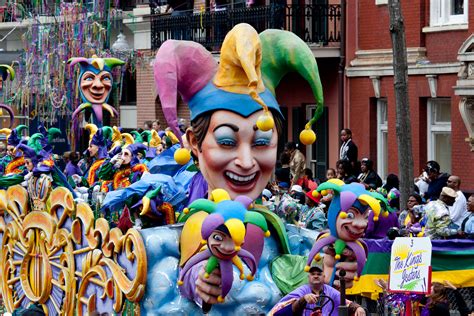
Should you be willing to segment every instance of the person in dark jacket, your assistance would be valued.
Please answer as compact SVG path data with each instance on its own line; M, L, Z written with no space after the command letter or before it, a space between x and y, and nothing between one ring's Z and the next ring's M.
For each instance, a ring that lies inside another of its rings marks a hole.
M361 162L361 173L359 174L358 179L366 188L367 189L374 189L374 190L382 186L382 180L378 174L373 169L373 161L367 158L363 158Z
M441 191L443 187L447 186L447 181L450 175L446 173L440 173L440 165L435 161L428 161L426 165L425 170L428 175L429 181L428 189L424 196L425 200L434 201L438 199L440 195Z
M340 152L339 159L341 160L345 160L349 161L351 165L352 171L357 171L358 155L358 148L352 139L352 131L347 128L340 131L340 136L342 143L340 148Z

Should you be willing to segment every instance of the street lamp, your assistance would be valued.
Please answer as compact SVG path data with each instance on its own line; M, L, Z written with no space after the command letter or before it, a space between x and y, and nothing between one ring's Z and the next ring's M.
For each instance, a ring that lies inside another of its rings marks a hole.
M131 49L126 40L126 36L121 32L120 32L117 37L117 39L112 46L111 49L112 52L124 53L128 53Z

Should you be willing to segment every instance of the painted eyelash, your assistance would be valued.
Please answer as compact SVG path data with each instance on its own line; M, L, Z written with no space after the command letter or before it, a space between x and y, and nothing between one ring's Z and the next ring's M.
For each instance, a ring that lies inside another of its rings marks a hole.
M236 144L235 140L231 139L221 139L216 142L220 145L224 145L231 146Z
M260 146L265 145L269 145L270 143L270 139L257 139L254 143L254 145Z

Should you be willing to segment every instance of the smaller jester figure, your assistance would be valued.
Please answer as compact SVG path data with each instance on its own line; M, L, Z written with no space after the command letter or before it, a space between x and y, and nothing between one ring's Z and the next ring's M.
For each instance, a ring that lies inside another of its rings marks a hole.
M68 63L69 63L71 67L78 63L80 64L80 74L78 78L78 85L83 103L75 110L72 116L73 121L76 119L78 114L88 108L92 108L97 125L101 126L102 122L103 114L102 110L104 109L108 111L113 118L119 113L114 108L107 103L108 100L113 87L113 81L112 70L114 67L124 65L125 62L116 58L100 58L93 54L92 58L76 57L69 59Z
M0 91L3 90L3 82L4 82L8 79L10 79L10 81L13 81L15 77L15 72L13 68L11 66L3 64L0 64L0 76L1 82ZM14 115L13 111L11 107L5 104L0 104L0 116L4 115L3 114L3 110L4 110L9 114L10 120L9 128L11 129L13 125L14 121Z
M259 213L247 210L251 205L252 200L245 196L237 196L234 201L230 200L229 195L223 189L217 189L212 192L211 196L220 196L224 197L216 202L204 199L199 199L190 204L189 208L183 211L189 216L200 211L204 211L210 214L204 220L201 228L202 244L208 247L190 258L181 270L178 285L182 285L184 276L192 267L202 261L207 260L205 268L205 277L207 278L215 269L219 268L222 280L221 295L217 297L219 302L224 302L225 297L231 289L233 281L233 270L232 266L234 265L240 270L240 280L245 278L241 257L249 267L251 273L247 276L247 280L252 281L256 272L257 266L254 256L249 252L241 248L246 232L246 223L250 223L260 227L267 237L270 235L265 218Z
M364 235L368 222L369 211L374 212L373 220L377 222L381 211L383 216L388 215L389 209L385 199L378 194L365 190L364 186L358 183L346 184L339 180L332 179L320 185L312 195L317 195L320 193L324 196L330 189L335 194L328 211L328 224L330 232L322 234L318 237L309 254L305 271L309 271L313 259L319 260L321 257L319 252L326 246L330 246L334 247L335 257L335 264L342 260L343 251L347 248L353 251L357 264L357 274L353 280L357 280L361 273L366 261L367 255L367 248L364 242L360 240ZM334 281L336 268L327 274L332 277L329 281L331 285Z

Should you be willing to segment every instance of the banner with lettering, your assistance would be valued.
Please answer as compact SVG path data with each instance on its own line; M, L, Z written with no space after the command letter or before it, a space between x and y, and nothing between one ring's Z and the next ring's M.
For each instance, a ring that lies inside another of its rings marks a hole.
M389 279L389 292L396 292L424 294L428 294L431 289L431 268L432 246L430 238L416 238L404 237L402 238L396 238L392 245L391 252L390 270Z

